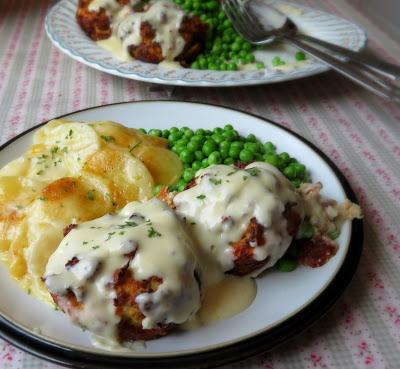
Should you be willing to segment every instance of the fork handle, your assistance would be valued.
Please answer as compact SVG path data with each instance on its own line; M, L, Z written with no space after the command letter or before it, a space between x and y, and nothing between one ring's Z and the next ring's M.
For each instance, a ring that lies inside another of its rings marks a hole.
M387 82L376 77L372 77L366 74L361 73L360 71L352 66L321 51L291 36L284 37L287 41L301 50L308 53L318 59L329 65L333 69L347 77L356 83L362 86L370 91L375 93L382 97L395 101L400 102L400 89L395 86L389 85Z
M304 41L316 44L339 55L344 57L349 60L360 64L370 69L375 72L379 73L394 80L400 80L400 66L399 66L379 60L371 58L368 58L356 52L340 46L318 39L308 35L302 34L296 34L296 38L300 39Z

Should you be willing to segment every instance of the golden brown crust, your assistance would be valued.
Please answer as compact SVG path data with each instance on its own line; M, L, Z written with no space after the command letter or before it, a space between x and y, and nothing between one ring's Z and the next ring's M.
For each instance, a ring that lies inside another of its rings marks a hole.
M205 38L205 33L207 29L207 25L201 22L199 17L195 16L190 17L185 17L182 21L180 29L180 33L185 41L185 46L183 50L175 59L183 64L187 65L191 63L194 59L202 50ZM132 45L128 47L128 51L133 58L146 62L153 63L159 63L164 60L159 43L153 41L155 36L155 33L150 24L146 22L141 24L141 32L142 42L136 46Z
M121 320L118 325L118 337L120 342L124 342L138 340L150 340L168 334L173 325L164 325L151 329L142 329L142 321L145 317L139 308L135 300L138 295L144 293L152 293L156 291L158 287L162 282L162 279L155 276L143 281L137 281L132 278L130 269L123 269L116 275L115 288L117 297L114 301L117 315L121 316Z
M257 246L266 246L266 241L263 234L264 232L264 228L262 225L258 224L256 219L252 218L246 230L241 239L237 242L231 245L235 258L234 263L235 267L228 272L231 274L242 276L250 273L260 268L266 264L269 258L260 261L255 260L253 256L254 252L254 247L251 246L251 244L257 244Z
M89 37L95 41L106 39L111 36L111 32L110 20L104 8L100 8L99 12L90 11L89 6L92 0L80 0L78 6L76 14L76 18L77 22L82 29ZM128 4L130 0L116 0L122 6Z

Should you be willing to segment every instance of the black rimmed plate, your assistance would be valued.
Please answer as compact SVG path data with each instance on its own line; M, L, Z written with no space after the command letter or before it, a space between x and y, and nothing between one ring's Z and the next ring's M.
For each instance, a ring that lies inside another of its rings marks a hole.
M108 352L93 347L88 333L72 325L64 314L54 310L21 291L9 276L5 266L0 265L0 288L3 296L8 296L0 300L0 336L26 351L45 359L65 365L89 368L124 368L165 368L200 368L211 367L242 359L266 351L299 333L324 314L339 297L353 276L361 254L363 234L361 220L344 223L339 240L339 252L325 266L315 269L300 267L291 273L282 273L272 269L257 279L257 297L245 311L227 320L191 331L173 333L166 337L146 343L145 349L131 352ZM285 151L302 161L310 171L313 181L321 181L324 185L323 194L342 202L346 197L356 203L355 196L345 178L328 158L314 146L299 136L270 121L238 111L211 105L169 101L147 101L117 104L92 108L62 117L81 121L100 120L113 120L134 128L167 128L173 126L184 126L209 129L231 123L243 136L252 133L262 140L275 142L279 151ZM21 155L31 143L36 127L21 134L1 147L0 166Z

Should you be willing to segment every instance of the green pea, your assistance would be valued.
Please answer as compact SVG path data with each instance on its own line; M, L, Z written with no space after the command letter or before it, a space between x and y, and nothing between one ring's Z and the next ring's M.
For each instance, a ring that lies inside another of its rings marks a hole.
M168 140L174 143L175 142L177 142L179 140L180 136L178 132L171 132L169 136L168 135Z
M230 142L228 141L223 141L219 144L219 148L222 149L228 149L229 151L230 146Z
M139 131L144 134L146 134L147 133L145 129L141 128L139 128Z
M231 143L231 147L235 147L239 148L239 150L243 148L244 146L243 142L239 141L235 141Z
M253 160L254 156L254 154L250 151L246 149L244 149L240 151L239 157L241 161L245 162L249 162Z
M314 229L314 227L307 218L306 218L300 226L296 237L298 239L309 239L313 237L315 232Z
M267 141L269 142L264 143L264 148L267 153L272 152L270 153L274 153L276 150L276 149L275 145L271 142Z
M228 157L229 155L229 147L223 147L225 148L220 148L220 152L222 159L224 159Z
M204 159L204 155L202 151L198 150L194 153L195 155L195 159L200 161Z
M263 69L265 68L265 64L261 61L257 61L256 64L256 68L259 69Z
M208 156L217 149L217 145L215 142L215 141L208 139L203 145L202 150L205 155Z
M237 70L238 68L236 63L232 62L230 63L228 63L227 68L228 70L233 71Z
M236 139L237 135L235 134L234 130L227 130L223 132L222 135L223 136L225 140L230 141L234 141L232 140Z
M176 142L177 145L187 145L189 141L189 139L184 137L182 138L181 138L178 140Z
M279 271L284 272L292 272L297 267L297 263L295 260L287 258L282 258L276 263L276 267Z
M295 58L298 61L302 61L306 59L306 56L304 52L300 51L298 51L297 53L296 51Z
M186 129L184 132L184 137L189 138L191 138L194 134L193 130L189 129Z
M225 138L221 135L223 134L216 133L211 136L211 137L217 144L221 143L224 139Z
M160 192L162 188L162 185L156 185L158 186L154 186L152 189L153 196L157 196Z
M249 134L246 138L247 141L250 142L256 142L257 140L256 136L253 134Z
M279 158L285 163L287 164L290 160L290 157L288 153L284 152L283 152L279 154Z
M158 137L162 136L162 131L159 129L152 129L149 131L149 135L150 135Z
M266 162L276 167L278 167L279 163L279 159L277 155L273 154L267 154L263 156L265 162Z
M241 151L241 148L236 146L231 145L230 149L229 150L229 157L231 157L233 159L238 159L240 155Z
M223 133L223 129L219 127L217 127L213 129L213 132L217 134L222 134Z
M197 160L195 160L192 164L192 168L196 171L200 169L202 166L202 165L201 161Z
M337 228L332 231L328 233L329 238L331 238L333 240L337 239L340 235L340 229Z
M252 54L247 54L244 58L245 62L248 63L254 63L255 61L255 56Z
M230 124L228 124L224 126L224 130L229 130L229 131L234 129L232 125Z
M235 164L233 163L235 162L234 159L231 157L227 157L229 158L224 159L224 164L229 165Z
M296 175L296 172L292 165L287 166L289 167L284 168L283 173L287 178L291 179L295 179Z
M299 179L295 179L291 181L292 185L296 188L299 188L301 184L301 180Z
M183 163L190 163L194 161L195 157L194 153L189 151L190 150L185 149L184 150L180 152L179 156Z
M198 128L195 132L195 135L198 136L204 136L205 134L205 130L201 128L199 130Z
M191 152L194 152L200 149L201 145L201 143L194 141L190 141L187 145L187 150Z
M279 56L275 56L274 58L273 56L272 62L272 66L277 67L275 66L279 66L281 62L281 58Z
M205 141L205 137L203 136L197 135L195 135L191 137L190 141L195 142L197 142L201 144Z
M221 155L218 151L215 151L211 153L208 158L208 162L210 165L217 164L221 163L222 160Z
M176 127L171 127L170 130L171 133L175 133L179 132L179 129Z
M181 192L185 190L186 188L187 183L183 181L181 181L183 182L179 181L176 186L178 192Z
M202 163L202 168L207 168L209 166L208 159L209 158L204 158L201 163Z
M184 170L183 174L182 178L183 176L184 181L189 182L195 177L195 170L191 168L189 168Z
M170 135L170 131L167 129L166 129L162 131L162 137L168 139L169 135Z

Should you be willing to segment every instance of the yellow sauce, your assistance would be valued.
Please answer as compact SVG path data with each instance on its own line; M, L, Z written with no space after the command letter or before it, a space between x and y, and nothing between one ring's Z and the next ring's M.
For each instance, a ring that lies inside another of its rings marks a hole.
M193 318L184 324L183 329L189 330L208 325L230 318L240 313L248 308L253 301L256 295L256 285L254 279L247 277L239 277L226 275L224 279L206 288L203 297L201 308Z
M116 58L122 61L130 61L134 60L128 52L126 47L123 46L121 41L117 36L113 35L107 39L98 41L96 42L98 46L108 51Z

